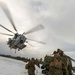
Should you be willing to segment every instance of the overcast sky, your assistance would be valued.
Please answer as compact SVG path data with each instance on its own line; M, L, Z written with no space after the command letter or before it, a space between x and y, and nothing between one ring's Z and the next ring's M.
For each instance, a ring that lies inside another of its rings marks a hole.
M10 11L14 22L16 27L19 32L19 33L23 33L25 30L25 32L37 25L42 24L45 28L44 30L38 31L31 34L26 35L26 37L28 37L35 40L46 42L46 45L44 45L34 42L30 41L28 42L34 46L35 47L32 47L29 45L21 51L20 51L15 54L14 51L15 50L10 50L6 43L6 41L7 41L9 37L8 36L0 35L0 53L13 55L15 56L20 55L18 56L35 57L42 57L46 55L47 54L52 54L52 52L58 48L62 49L65 53L66 54L74 58L75 58L75 28L75 0L0 0L0 2L4 2L8 7ZM15 32L10 22L5 14L1 8L0 9L0 24L1 24L6 27ZM2 32L9 33L9 32L0 27L0 32Z

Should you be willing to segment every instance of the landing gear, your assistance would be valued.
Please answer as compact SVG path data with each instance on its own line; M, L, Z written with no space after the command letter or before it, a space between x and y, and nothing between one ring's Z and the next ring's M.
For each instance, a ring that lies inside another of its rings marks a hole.
M19 51L20 51L19 47L18 50Z
M16 50L15 48L15 52L16 54Z

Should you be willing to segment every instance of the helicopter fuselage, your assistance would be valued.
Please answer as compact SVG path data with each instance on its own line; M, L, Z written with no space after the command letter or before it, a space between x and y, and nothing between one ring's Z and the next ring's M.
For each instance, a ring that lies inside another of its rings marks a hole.
M9 38L7 44L7 46L8 44L11 49L13 48L16 49L22 49L27 46L24 44L27 38L21 34L14 34L16 35L12 38Z

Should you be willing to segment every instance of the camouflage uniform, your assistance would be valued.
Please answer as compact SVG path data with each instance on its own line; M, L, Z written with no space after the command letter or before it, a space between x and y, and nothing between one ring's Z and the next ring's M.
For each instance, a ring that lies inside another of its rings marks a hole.
M65 65L62 61L62 60L59 59L59 53L55 52L54 53L54 60L50 63L49 68L49 75L68 75L68 71L66 66ZM65 74L63 74L63 69L65 72Z
M72 72L72 68L73 70L72 65L71 59L72 60L69 56L65 55L63 51L61 49L57 49L57 51L60 55L62 58L61 60L63 61L67 68L69 73L69 75L73 75Z
M28 69L28 75L35 75L35 60L33 59L29 61L27 65L26 63L26 69Z

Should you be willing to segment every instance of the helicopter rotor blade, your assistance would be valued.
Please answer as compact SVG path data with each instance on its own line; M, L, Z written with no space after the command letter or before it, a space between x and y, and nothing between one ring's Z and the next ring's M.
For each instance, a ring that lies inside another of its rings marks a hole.
M5 13L12 25L15 31L18 33L17 29L16 28L12 18L9 10L8 9L7 5L6 4L1 2L0 5L2 9Z
M26 32L23 33L23 35L25 35L38 31L44 29L44 26L40 24L41 25L38 25L30 30Z
M9 36L13 36L14 35L4 33L0 33L0 34Z
M2 25L0 24L1 27L14 34L16 34Z
M27 44L28 44L33 47L35 47L33 45L28 42Z
M35 40L27 38L28 40L37 42L43 44L47 44L44 42Z

